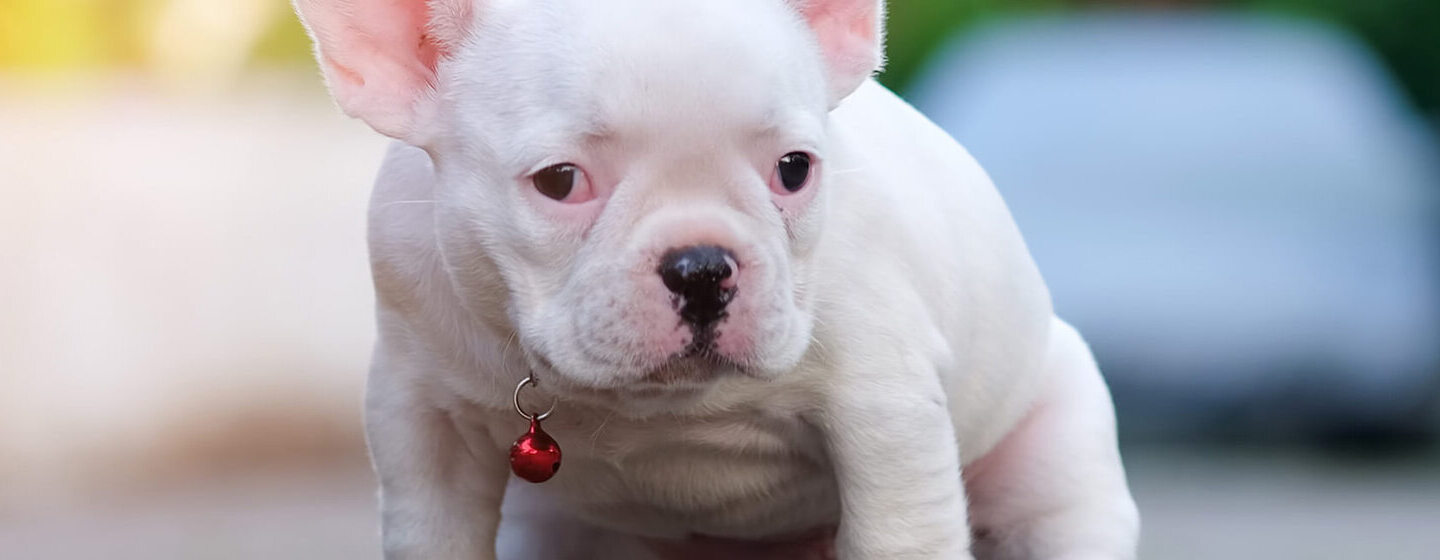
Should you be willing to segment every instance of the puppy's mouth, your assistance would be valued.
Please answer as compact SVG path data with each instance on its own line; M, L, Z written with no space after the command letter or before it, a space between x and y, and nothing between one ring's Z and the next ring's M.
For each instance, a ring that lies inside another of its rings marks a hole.
M698 350L677 355L663 364L626 380L616 378L613 383L598 385L579 383L557 371L543 358L535 360L545 364L541 371L543 383L555 383L564 398L606 407L621 407L629 414L641 417L673 411L702 399L721 379L736 375L750 375L744 367L711 351Z
M558 382L570 390L607 392L611 391L657 393L698 390L709 386L719 379L736 375L754 376L749 367L719 352L714 343L714 335L697 337L681 351L646 369L615 372L608 382L597 384L583 382L559 370L554 363L542 354L527 352L527 358L533 371Z
M732 375L749 375L744 366L716 352L712 343L692 344L683 352L678 354L668 361L644 374L639 382L645 384L675 386L684 386L709 383L717 379Z

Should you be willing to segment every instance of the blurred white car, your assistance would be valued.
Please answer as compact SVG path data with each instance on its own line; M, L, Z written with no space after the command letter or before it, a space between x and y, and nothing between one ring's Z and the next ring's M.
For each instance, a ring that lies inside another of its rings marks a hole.
M937 57L907 97L967 146L992 175L1012 208L1054 293L1058 311L1088 335L1110 380L1129 436L1156 437L1195 432L1252 437L1422 435L1431 430L1440 376L1440 222L1437 218L1440 150L1422 118L1412 112L1385 71L1364 47L1338 30L1296 21L1224 15L1108 15L1006 21L966 34Z

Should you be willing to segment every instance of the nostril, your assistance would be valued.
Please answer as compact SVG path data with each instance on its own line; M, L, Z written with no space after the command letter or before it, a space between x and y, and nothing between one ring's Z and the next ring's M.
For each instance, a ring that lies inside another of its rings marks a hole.
M657 271L668 290L677 296L676 301L681 318L694 325L708 325L725 317L724 308L734 294L735 284L733 277L738 267L730 251L717 246L699 245L669 251L662 258Z
M676 294L689 296L691 292L706 290L716 291L730 288L733 282L727 282L735 272L736 264L730 252L720 247L703 245L673 250L668 252L663 256L658 270L667 289Z

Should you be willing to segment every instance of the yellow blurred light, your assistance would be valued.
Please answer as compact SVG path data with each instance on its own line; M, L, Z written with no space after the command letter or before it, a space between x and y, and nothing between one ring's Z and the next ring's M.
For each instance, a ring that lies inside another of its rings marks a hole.
M243 68L255 44L286 3L267 0L169 0L159 12L146 44L146 62L161 79L176 85L207 87L222 86L233 81Z
M56 68L97 66L108 62L116 54L106 44L106 39L115 36L104 26L114 23L105 21L102 4L114 4L100 0L0 0L0 68L15 68L31 70L43 70Z

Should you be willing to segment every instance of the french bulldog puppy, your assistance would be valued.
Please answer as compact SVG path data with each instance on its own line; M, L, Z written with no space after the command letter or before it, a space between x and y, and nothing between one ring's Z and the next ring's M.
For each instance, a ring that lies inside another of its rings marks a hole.
M1005 206L979 165L947 135L870 78L882 59L883 2L862 0L296 0L331 91L342 110L395 139L374 189L369 231L380 328L367 395L367 432L380 482L385 556L390 560L619 558L1122 559L1134 556L1139 522L1120 461L1109 394L1084 341L1052 312L1048 293ZM542 485L510 481L508 450L527 425L511 405L518 383L532 373L539 383L519 395L530 409L556 408L545 427L564 448L564 468Z

